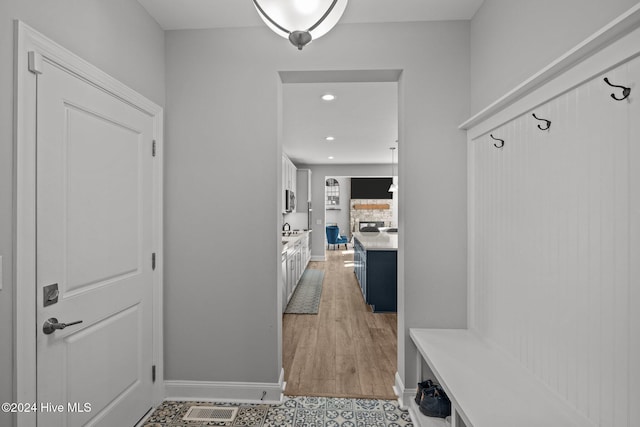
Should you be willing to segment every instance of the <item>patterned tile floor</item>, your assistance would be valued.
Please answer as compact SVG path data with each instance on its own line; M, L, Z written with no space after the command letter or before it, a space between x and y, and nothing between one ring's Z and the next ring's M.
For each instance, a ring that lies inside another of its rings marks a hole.
M413 427L408 412L400 409L397 401L316 397L293 397L285 396L283 403L270 405L217 403L205 402L185 402L167 401L160 405L142 427L180 427L203 426L262 427ZM183 421L182 418L192 405L198 405L235 406L240 408L234 421L226 423L220 422Z

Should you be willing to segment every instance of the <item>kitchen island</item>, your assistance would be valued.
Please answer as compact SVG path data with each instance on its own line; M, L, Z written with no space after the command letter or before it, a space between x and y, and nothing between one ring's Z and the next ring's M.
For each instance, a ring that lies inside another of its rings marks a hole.
M354 272L358 280L364 299L372 308L373 312L397 312L397 256L398 238L397 233L389 233L385 231L379 232L354 232Z

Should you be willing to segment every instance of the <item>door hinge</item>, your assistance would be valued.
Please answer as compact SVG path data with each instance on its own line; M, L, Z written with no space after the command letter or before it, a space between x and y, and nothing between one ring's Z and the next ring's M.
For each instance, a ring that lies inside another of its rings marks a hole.
M28 69L31 73L38 74L42 74L43 70L42 71L43 58L41 54L37 52L33 51L28 51Z
M153 140L152 143L152 156L155 157L156 155L156 140Z
M152 253L152 270L155 270L156 266L156 253Z
M152 382L155 383L156 379L156 365L152 365Z

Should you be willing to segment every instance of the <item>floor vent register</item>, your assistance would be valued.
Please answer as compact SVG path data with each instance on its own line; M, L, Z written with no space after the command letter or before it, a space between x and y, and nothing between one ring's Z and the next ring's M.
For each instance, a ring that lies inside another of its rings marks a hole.
M186 421L222 422L230 422L234 420L238 412L238 408L223 407L217 406L191 406L182 419Z

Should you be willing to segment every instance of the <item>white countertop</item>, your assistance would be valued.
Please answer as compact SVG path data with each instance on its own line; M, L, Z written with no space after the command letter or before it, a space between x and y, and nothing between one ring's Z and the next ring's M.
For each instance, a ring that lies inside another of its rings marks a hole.
M294 232L288 236L281 236L282 242L287 242L282 244L282 254L288 250L294 246L296 242L306 236L308 236L311 231L304 231L298 230L300 231Z
M378 232L353 232L353 237L358 240L365 250L397 250L398 246L398 233L395 232L391 233L384 231Z

